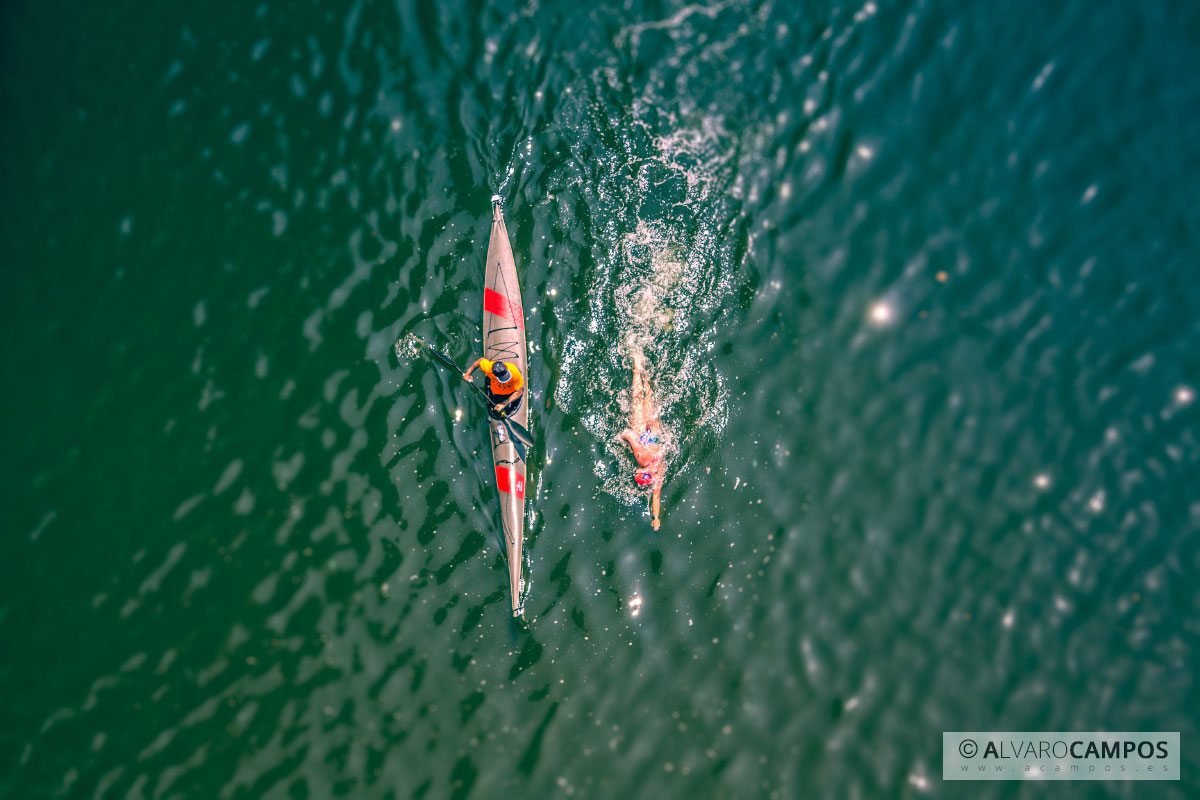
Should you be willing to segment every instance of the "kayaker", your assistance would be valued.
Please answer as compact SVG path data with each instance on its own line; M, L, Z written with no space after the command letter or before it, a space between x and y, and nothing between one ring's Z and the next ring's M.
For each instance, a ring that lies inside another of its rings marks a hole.
M658 410L652 397L650 384L644 373L642 352L635 350L632 355L633 369L633 380L631 392L630 427L621 432L618 438L628 442L638 466L632 476L638 486L652 489L651 509L652 515L652 528L657 531L660 527L660 496L663 482L664 468L663 458L664 448L663 443L664 433Z
M512 413L519 407L524 391L523 377L515 364L479 358L463 375L463 380L470 381L474 370L479 367L490 380L486 387L493 413L501 416Z

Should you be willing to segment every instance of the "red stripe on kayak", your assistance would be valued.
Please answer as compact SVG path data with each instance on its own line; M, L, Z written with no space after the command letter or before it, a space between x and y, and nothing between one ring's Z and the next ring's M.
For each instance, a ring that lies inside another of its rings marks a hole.
M513 480L515 476L515 493L518 499L523 500L525 492L525 485L524 476L507 466L498 465L496 468L496 478L499 491L512 494L513 493Z
M506 297L489 288L484 289L484 308L485 312L491 313L504 319L523 329L523 319L519 309L515 307Z

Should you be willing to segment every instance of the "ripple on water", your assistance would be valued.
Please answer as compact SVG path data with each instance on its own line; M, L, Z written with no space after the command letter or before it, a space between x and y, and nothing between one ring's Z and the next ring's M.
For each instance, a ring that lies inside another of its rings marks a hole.
M1196 502L1194 253L1185 155L1195 132L1186 113L1153 122L1188 95L1186 27L1149 7L906 8L733 2L592 8L581 23L555 9L357 3L346 14L267 2L214 15L165 4L132 39L120 4L89 15L86 47L28 38L48 61L23 71L14 150L36 139L40 151L12 161L36 202L12 207L14 248L38 259L13 275L18 347L14 463L14 570L0 619L13 641L10 794L91 797L475 796L875 796L935 792L938 731L972 720L1001 727L1197 729L1186 703L1192 686ZM458 378L422 356L418 336L463 362L479 350L480 275L491 194L502 194L529 310L533 426L529 550L533 580L527 623L512 623L482 419ZM646 350L673 446L662 532L650 532L613 435L625 425L631 346ZM71 96L56 75L120 75L63 115L37 98Z

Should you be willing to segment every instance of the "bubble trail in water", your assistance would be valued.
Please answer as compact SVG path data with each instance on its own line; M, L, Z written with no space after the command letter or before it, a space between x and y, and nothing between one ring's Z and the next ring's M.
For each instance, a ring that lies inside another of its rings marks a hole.
M424 341L414 334L407 333L394 343L394 351L398 359L402 362L410 361L416 358L421 352L425 344Z

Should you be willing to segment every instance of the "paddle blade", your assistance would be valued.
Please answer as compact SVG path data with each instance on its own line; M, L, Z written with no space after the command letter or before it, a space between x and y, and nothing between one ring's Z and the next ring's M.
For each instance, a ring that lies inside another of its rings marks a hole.
M532 435L525 427L513 420L502 418L503 423L504 423L513 437L527 446L532 447L534 443Z

